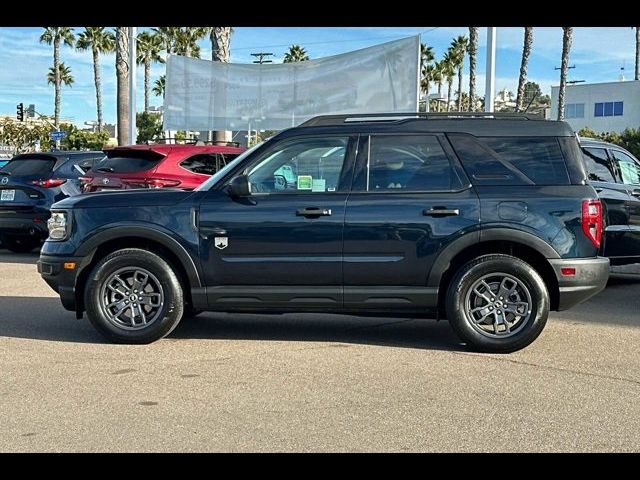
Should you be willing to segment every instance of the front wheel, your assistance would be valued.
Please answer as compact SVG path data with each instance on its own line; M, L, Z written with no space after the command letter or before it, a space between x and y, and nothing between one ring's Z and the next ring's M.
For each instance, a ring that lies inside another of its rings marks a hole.
M508 353L524 348L534 341L542 331L546 323L550 306L549 295L545 284L538 272L525 262L515 257L500 254L482 256L466 264L454 275L447 293L446 310L451 326L461 339L478 351L494 353Z
M91 273L85 288L85 303L88 318L97 330L109 340L116 343L137 344L146 344L162 338L170 333L178 324L183 314L184 303L182 287L172 267L156 254L144 250L131 248L115 251L99 261Z

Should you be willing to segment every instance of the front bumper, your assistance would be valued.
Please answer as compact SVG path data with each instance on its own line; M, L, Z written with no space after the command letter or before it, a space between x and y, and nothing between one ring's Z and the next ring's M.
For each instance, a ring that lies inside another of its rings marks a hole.
M77 311L76 288L76 283L78 275L84 265L85 257L65 257L41 255L37 263L37 268L42 277L49 286L59 294L63 307L68 310L73 311ZM76 265L74 269L65 269L63 264L72 262Z
M559 289L559 301L558 310L565 310L585 301L598 293L604 289L608 280L610 263L608 258L604 257L596 257L585 259L548 259L551 265L558 281ZM561 271L562 268L575 268L575 275L571 276L563 275Z

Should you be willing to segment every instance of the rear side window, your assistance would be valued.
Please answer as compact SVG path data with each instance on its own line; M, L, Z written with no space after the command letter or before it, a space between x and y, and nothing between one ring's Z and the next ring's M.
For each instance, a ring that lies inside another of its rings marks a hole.
M583 156L588 175L588 180L595 181L615 183L615 178L612 165L608 157L605 149L601 148L583 148Z
M0 171L12 173L10 175L23 175L27 176L32 175L47 175L52 171L55 164L55 160L48 157L41 158L27 158L21 159L19 158L11 160L8 164L1 168Z
M449 134L449 138L464 166L476 184L483 185L566 185L570 184L569 176L562 153L557 139L553 137L476 137L466 134Z
M133 151L129 152L115 151L109 151L104 158L95 164L92 170L100 172L117 173L131 173L147 171L155 167L164 156L164 155L151 151Z
M195 155L181 162L180 166L192 172L200 174L213 175L231 161L238 156L235 154L229 154L212 153L208 154L203 154Z

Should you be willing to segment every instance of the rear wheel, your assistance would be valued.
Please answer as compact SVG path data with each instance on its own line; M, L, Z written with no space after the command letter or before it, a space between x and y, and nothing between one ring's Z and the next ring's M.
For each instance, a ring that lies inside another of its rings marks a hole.
M524 348L537 338L545 326L549 312L549 295L543 280L534 268L525 262L512 256L498 254L482 256L466 264L453 276L448 293L446 305L448 318L454 330L462 340L478 351L498 353L508 353Z
M85 290L85 303L88 317L94 327L108 339L116 343L143 344L150 343L167 335L176 327L182 317L184 308L183 291L179 281L171 266L156 254L146 251L132 248L113 252L98 262L88 279Z
M2 246L6 248L10 251L16 253L26 253L30 252L41 245L39 239L27 236L2 236Z

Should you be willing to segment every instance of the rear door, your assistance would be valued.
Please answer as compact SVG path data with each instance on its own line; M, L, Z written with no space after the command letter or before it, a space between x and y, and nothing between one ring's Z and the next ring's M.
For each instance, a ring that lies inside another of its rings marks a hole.
M625 256L626 245L629 241L629 237L631 233L629 225L629 197L626 186L617 181L618 174L616 172L617 168L611 156L604 147L594 147L582 147L585 165L589 181L595 189L603 203L606 222L603 254L608 257L616 257Z
M362 137L359 149L353 190L347 201L344 232L344 304L346 309L363 310L379 310L385 306L394 309L419 310L437 305L437 288L427 288L427 275L440 249L465 229L476 227L479 221L479 200L462 170L444 136L433 134L382 134Z
M611 148L610 152L617 166L621 183L628 193L627 208L628 216L629 234L623 246L623 256L626 257L626 262L635 263L640 261L640 162L635 158L623 151Z

